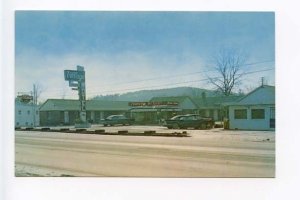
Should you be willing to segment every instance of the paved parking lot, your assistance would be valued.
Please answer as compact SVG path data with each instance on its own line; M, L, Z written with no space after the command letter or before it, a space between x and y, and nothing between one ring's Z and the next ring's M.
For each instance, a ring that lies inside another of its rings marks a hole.
M121 177L275 177L275 133L267 131L232 131L220 129L213 129L209 130L186 130L191 137L170 137L136 136L82 134L69 133L26 131L15 131L15 165L16 176L101 176L110 177L114 176ZM154 130L158 132L163 132L182 131L184 130L170 130L164 127L154 126L121 126L111 127L93 126L92 129L104 129L108 132L122 130L137 131Z

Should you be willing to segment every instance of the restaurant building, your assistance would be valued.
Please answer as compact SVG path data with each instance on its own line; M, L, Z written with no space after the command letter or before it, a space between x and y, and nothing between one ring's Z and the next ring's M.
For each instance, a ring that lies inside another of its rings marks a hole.
M176 115L183 114L189 114L193 113L194 114L198 113L198 108L191 98L187 96L172 96L170 97L156 97L152 98L149 102L131 102L129 105L131 106L130 111L131 115L135 120L137 122L143 124L159 124L163 122L163 120L168 119Z

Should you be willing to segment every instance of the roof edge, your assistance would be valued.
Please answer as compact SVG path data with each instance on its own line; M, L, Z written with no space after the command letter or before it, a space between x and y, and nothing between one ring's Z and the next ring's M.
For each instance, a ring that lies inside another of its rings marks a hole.
M239 102L246 98L258 90L262 88L267 87L274 88L275 90L275 86L266 85L262 85L258 87L247 94L241 98L236 101L237 102Z

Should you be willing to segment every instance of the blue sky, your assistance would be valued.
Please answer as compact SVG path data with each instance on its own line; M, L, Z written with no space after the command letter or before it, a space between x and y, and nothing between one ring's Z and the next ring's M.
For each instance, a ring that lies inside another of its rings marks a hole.
M15 18L15 74L16 92L30 91L33 83L39 84L44 90L42 94L43 98L76 98L76 93L68 88L67 83L63 79L63 69L75 69L77 64L85 66L87 83L87 93L88 97L98 94L121 93L131 91L135 88L156 89L159 84L169 87L176 86L190 86L210 89L211 85L204 81L185 83L179 83L204 79L208 76L214 76L214 72L200 73L194 73L209 70L212 64L212 55L221 48L236 48L245 51L247 55L247 63L250 63L275 60L275 17L273 12L113 12L109 11L103 12L89 12L27 11L16 11ZM274 85L275 70L265 71L265 72L250 74L244 77L244 85L239 86L244 90L257 86L260 77L264 76L269 84ZM275 67L275 62L269 62L253 65L245 66L243 70L247 72ZM159 78L154 80L142 81L150 78ZM160 78L168 76L170 78ZM192 75L179 76L186 74ZM141 81L133 83L128 82Z

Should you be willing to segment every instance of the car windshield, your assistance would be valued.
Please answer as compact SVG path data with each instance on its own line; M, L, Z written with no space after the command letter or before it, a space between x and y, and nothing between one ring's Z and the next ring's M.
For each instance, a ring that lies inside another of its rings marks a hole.
M106 119L110 120L115 119L126 119L126 117L122 115L112 115L106 118Z
M190 120L195 120L200 119L202 118L198 115L192 114L187 115L185 116Z
M170 119L173 120L179 119L183 116L179 115L181 116L175 116Z
M117 116L113 115L108 117L105 119L110 119L117 118L115 117Z

